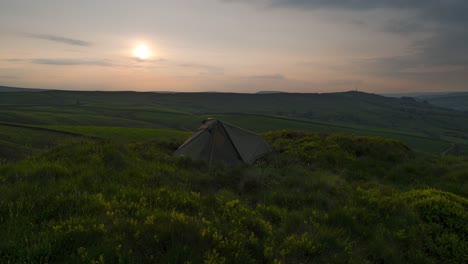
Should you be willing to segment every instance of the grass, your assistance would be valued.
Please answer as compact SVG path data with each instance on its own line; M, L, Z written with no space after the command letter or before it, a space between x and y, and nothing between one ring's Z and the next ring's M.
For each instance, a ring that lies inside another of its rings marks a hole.
M0 111L0 118L1 122L40 125L90 125L113 126L123 126L152 127L156 125L147 122L112 116L99 115L99 113L89 114L63 113L61 112L60 108L56 108L56 112L44 112L34 111L30 112L18 111Z
M203 93L168 94L124 92L82 92L48 91L35 93L27 92L3 93L0 99L0 122L47 126L62 126L117 127L159 129L193 131L198 127L201 121L208 117L216 117L247 129L259 132L281 129L291 129L324 132L388 137L400 140L419 151L439 154L448 149L453 143L457 145L449 154L464 155L468 154L468 117L465 113L437 107L429 104L408 99L399 99L355 92L328 94L279 94L259 95Z
M0 241L0 262L13 263L91 262L96 263L262 263L464 263L468 262L468 218L467 181L468 161L466 157L438 156L416 153L400 142L391 139L288 131L269 132L264 135L276 151L252 166L230 168L218 163L210 170L205 162L176 157L172 154L182 139L134 143L118 142L119 138L142 133L152 134L153 130L119 129L112 140L97 142L75 137L70 144L60 145L22 160L0 165L0 225L3 235ZM56 127L86 133L112 134L112 128L86 127Z
M75 137L75 136L52 131L38 130L33 127L29 128L25 127L16 127L0 124L0 163L9 160L17 160L32 154L41 152L44 150L58 145L67 143Z
M51 91L32 93L2 93L0 100L0 163L0 263L242 263L468 263L468 181L468 139L468 116L464 113L409 99L395 99L360 93L255 95L203 93L169 94L122 92L78 92ZM251 166L228 167L215 163L211 168L204 162L174 156L173 152L206 117L215 117L250 130L262 133L276 151ZM453 146L446 156L440 156L441 152Z
M460 143L460 152L464 154L468 154L468 143L464 140L436 139L414 133L388 129L363 127L354 125L336 125L334 124L306 121L302 119L280 118L272 116L263 116L238 114L232 115L212 115L227 122L231 122L240 126L249 128L257 132L264 132L272 130L278 130L287 128L291 129L329 133L334 133L349 134L371 136L380 136L399 140L404 142L412 148L420 151L432 153L441 153L450 147L452 142Z
M112 127L84 126L45 126L48 128L63 131L71 132L110 140L118 142L128 143L133 142L158 141L180 141L188 138L192 134L188 132L176 130L171 130L147 128Z

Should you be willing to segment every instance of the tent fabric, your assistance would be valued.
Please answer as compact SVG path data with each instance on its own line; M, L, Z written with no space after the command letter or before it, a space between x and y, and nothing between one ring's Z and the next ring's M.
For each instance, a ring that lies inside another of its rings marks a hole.
M231 165L238 165L244 163L251 164L264 155L272 151L271 147L264 138L259 135L227 123L214 119L208 119L203 122L201 127L185 142L179 147L175 154L181 156L186 156L195 159L204 159L210 161L222 161Z

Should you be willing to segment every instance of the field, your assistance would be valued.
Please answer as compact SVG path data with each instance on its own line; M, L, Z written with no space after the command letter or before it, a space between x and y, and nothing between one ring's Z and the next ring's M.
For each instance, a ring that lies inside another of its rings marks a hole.
M468 258L468 117L466 113L410 99L398 99L360 93L290 95L194 94L121 93L42 91L42 92L0 92L0 227L3 231L0 241L0 263L318 263L468 263ZM274 148L274 152L250 166L228 167L174 156L173 152L206 117L215 117L238 126L261 133Z
M399 99L354 92L330 94L245 94L191 93L186 94L118 92L82 92L44 91L42 92L9 92L1 93L0 102L0 122L8 124L18 124L56 129L93 135L89 128L84 132L85 127L112 127L112 132L99 135L104 138L113 137L113 132L122 135L127 132L117 132L118 127L141 129L146 128L153 128L169 130L192 131L198 127L201 121L209 117L217 118L256 132L264 132L281 129L290 129L332 133L379 136L401 140L417 151L433 153L442 153L449 149L453 155L468 153L468 113L442 108L412 99ZM131 132L127 129L130 134L143 132ZM454 143L457 148L451 148Z

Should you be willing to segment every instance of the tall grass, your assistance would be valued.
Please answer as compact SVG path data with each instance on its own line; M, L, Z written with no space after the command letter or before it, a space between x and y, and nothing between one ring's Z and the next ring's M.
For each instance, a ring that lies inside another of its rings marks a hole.
M265 135L276 151L253 165L233 168L216 163L210 171L205 162L176 157L172 155L179 142L159 142L122 144L81 140L17 162L0 165L0 262L21 263L81 262L104 263L312 263L409 263L464 263L468 261L467 234L468 207L466 179L467 158L421 156L397 141L374 138L279 131Z

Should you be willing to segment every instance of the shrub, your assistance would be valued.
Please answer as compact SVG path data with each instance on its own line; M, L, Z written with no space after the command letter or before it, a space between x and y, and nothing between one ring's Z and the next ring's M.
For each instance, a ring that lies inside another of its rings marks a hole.
M467 263L467 203L464 177L468 162L465 158L427 156L412 152L398 142L375 138L286 131L265 134L277 152L252 165L232 168L218 163L209 168L205 162L172 156L175 144L158 142L123 144L82 140L77 144L60 146L23 160L0 165L0 227L3 231L0 241L0 262L11 263L85 262L96 263L152 263L156 262L171 263L199 262L216 263L373 263L377 262L412 263Z

